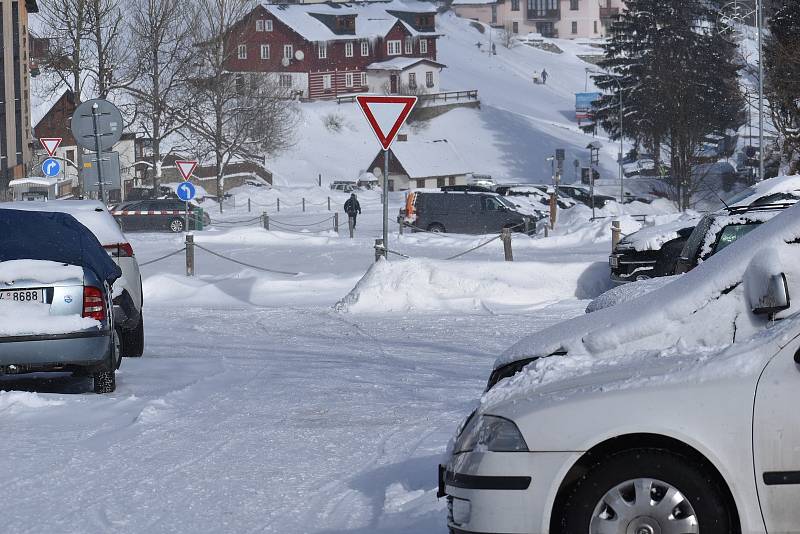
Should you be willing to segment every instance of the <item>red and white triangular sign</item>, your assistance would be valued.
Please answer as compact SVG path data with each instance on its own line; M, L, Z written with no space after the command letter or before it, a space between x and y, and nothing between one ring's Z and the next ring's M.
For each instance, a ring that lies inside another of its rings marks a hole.
M363 95L355 97L383 149L388 150L400 129L405 122L417 102L417 96L372 96Z
M193 174L198 164L198 161L176 161L175 164L185 181L189 180Z
M62 138L40 138L40 142L43 147L47 152L50 157L54 156L56 151L62 143Z

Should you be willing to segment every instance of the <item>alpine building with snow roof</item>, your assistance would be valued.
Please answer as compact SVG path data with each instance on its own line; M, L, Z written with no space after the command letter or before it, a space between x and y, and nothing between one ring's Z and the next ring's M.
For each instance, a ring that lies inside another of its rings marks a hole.
M430 141L406 140L406 135L400 134L391 147L389 158L388 190L399 191L415 188L438 188L448 186L460 186L467 185L469 176L472 171L464 161L450 142L445 139ZM384 152L381 150L368 167L376 176L382 176Z
M438 33L435 28L436 7L431 4L414 0L392 0L388 2L289 4L260 4L243 20L238 31L230 36L228 46L235 51L228 63L229 70L238 73L266 73L277 77L278 84L302 99L333 98L340 95L365 92L375 88L369 81L368 66L399 58L426 59L434 63L419 81L418 92L429 92L430 87L438 87L439 74L443 65L436 63ZM401 82L399 72L383 71L389 81L386 92L400 93L409 84Z

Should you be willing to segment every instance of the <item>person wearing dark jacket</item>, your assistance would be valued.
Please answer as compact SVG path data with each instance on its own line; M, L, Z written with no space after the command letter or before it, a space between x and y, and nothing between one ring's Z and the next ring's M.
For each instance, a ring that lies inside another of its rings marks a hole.
M344 210L348 216L352 221L352 227L355 228L356 226L357 215L361 214L361 209L359 201L358 201L355 193L352 193L350 198L345 202L344 206Z

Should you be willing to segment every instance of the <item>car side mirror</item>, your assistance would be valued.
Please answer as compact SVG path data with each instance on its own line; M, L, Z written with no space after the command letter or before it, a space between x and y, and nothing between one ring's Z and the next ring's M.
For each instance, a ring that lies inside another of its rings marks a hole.
M784 273L778 273L770 276L764 292L753 305L753 313L760 315L773 315L790 307L790 298L787 280Z

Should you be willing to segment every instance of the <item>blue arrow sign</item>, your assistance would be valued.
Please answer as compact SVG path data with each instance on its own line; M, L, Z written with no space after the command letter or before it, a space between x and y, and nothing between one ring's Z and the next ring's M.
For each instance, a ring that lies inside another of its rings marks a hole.
M182 183L177 186L176 191L177 195L179 199L186 202L190 201L195 198L196 192L196 188L192 183L187 181Z
M57 159L49 158L43 162L42 167L45 176L50 177L54 177L59 175L61 171L61 164Z

